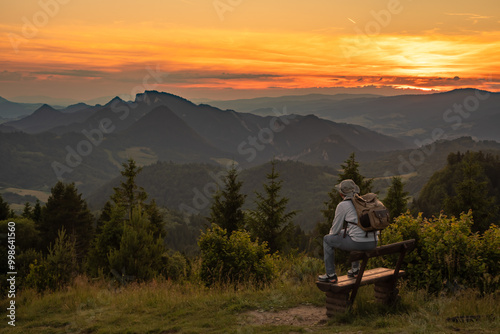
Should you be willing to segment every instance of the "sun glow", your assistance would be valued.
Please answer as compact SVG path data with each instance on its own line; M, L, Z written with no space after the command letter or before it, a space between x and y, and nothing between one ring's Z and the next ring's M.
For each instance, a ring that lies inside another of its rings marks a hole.
M59 22L57 17L39 31L35 38L22 38L16 53L10 37L0 40L1 61L0 89L7 91L25 88L42 90L57 86L75 90L85 87L94 94L110 87L127 87L143 79L147 66L160 67L169 77L159 86L164 88L254 90L277 88L292 89L323 87L335 87L386 86L400 89L441 90L472 86L484 89L497 90L500 77L500 31L490 28L480 32L463 29L449 33L443 29L430 31L396 31L401 24L395 15L393 22L376 34L361 34L352 27L362 27L367 19L359 16L359 11L346 11L339 25L320 29L296 29L302 22L276 24L274 29L265 29L248 19L236 15L243 12L243 5L234 10L234 15L242 20L221 24L215 12L208 19L202 9L195 13L188 3L177 2L168 8L201 18L197 24L172 17L172 22L150 20L130 22L131 12L121 19L105 20L99 17L94 22L70 19L78 11L84 11L80 4L59 9L75 12ZM442 17L452 20L461 20L471 26L483 24L494 16L451 13ZM21 34L19 24L6 19L0 28L4 35ZM284 10L273 3L268 10ZM249 13L256 8L246 5ZM214 9L204 5L204 11ZM307 19L308 26L315 22ZM298 4L291 0L290 6ZM413 15L409 10L404 15ZM154 2L158 6L164 3Z

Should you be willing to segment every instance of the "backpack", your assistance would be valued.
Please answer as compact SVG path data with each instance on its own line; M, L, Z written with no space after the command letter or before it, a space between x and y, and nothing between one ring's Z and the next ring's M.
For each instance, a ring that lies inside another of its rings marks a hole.
M378 198L377 194L373 193L369 193L362 196L355 194L351 200L355 208L358 218L357 226L366 232L379 231L387 227L390 223L390 218L388 209L384 205Z

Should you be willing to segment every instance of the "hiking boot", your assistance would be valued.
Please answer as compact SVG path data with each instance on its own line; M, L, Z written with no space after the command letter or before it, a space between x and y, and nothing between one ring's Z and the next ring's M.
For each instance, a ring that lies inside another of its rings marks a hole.
M338 281L337 275L335 274L324 274L326 275L322 275L318 276L318 281L323 282L333 283L337 283Z
M352 269L348 270L347 276L350 278L356 278L358 276L359 272L359 268L355 270Z

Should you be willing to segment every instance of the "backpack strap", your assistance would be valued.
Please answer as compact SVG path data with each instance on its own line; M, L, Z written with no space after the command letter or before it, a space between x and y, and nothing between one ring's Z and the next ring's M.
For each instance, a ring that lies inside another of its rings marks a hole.
M343 225L344 229L344 233L343 238L345 238L347 234L347 228L348 224L358 225L356 224L358 223L350 222L344 220L344 224Z

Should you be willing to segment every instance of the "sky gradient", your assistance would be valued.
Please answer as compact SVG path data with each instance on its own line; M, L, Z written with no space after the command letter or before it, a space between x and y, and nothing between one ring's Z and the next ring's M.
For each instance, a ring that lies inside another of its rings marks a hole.
M41 95L82 101L104 96L130 95L150 89L169 92L189 98L226 99L260 96L272 96L318 92L327 93L344 92L343 88L365 87L363 91L385 94L403 93L410 89L447 91L456 88L473 87L500 92L500 2L496 0L455 1L443 0L358 0L352 1L314 0L146 0L141 2L125 0L22 0L2 3L0 14L0 96L7 98Z

